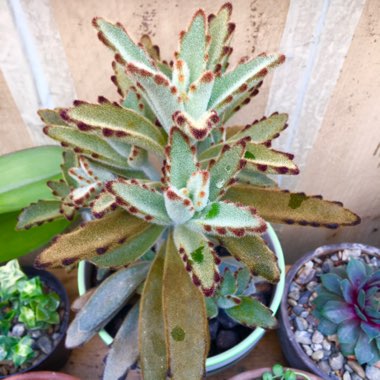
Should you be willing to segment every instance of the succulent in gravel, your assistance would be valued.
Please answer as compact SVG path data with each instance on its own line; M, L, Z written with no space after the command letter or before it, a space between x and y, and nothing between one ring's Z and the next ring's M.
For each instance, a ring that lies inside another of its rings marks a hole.
M321 276L321 284L317 290L318 296L313 302L315 306L314 314L319 320L318 329L325 335L337 334L340 350L344 356L354 355L360 364L367 363L371 365L380 360L380 269L371 266L358 259L351 259L349 263L335 268L331 272Z
M33 347L34 340L27 334L14 334L13 327L21 322L28 330L40 329L38 330L47 330L49 326L58 324L60 320L57 310L60 304L59 296L53 291L46 292L39 277L28 278L21 270L17 260L12 260L0 268L0 361L11 361L16 368L34 358L36 353Z
M249 327L253 327L260 326L266 328L275 328L277 325L277 321L269 310L259 300L254 297L255 289L254 280L248 268L247 267L235 268L227 266L221 274L221 278L220 285L213 296L206 298L206 306L208 318L217 318L220 309L224 310L228 317L242 325ZM258 316L262 319L257 320ZM259 314L256 310L260 310Z
M310 377L304 373L298 372L292 369L287 369L283 367L283 366L279 364L275 364L271 369L271 371L268 371L263 374L261 379L264 380L298 380L296 379L302 380L300 379L310 380Z
M48 183L57 199L47 202L42 200L23 211L19 219L19 228L26 228L59 218L73 218L80 211L97 219L84 223L75 230L59 237L39 256L36 263L41 267L67 266L84 259L89 260L101 268L123 268L102 283L78 314L68 332L67 345L71 347L84 343L109 321L112 317L144 283L138 312L128 315L118 334L107 360L105 378L119 378L137 358L136 350L119 352L116 347L137 346L132 340L139 337L140 362L144 378L164 379L169 371L174 378L196 379L202 376L209 346L205 300L214 294L220 280L215 244L222 244L251 271L275 283L280 277L275 256L260 236L266 229L265 219L274 222L336 228L340 225L355 225L360 219L339 203L324 201L321 197L283 191L266 174L299 174L292 155L271 149L271 143L287 125L287 115L275 113L258 121L226 130L226 122L258 92L263 80L270 70L284 62L282 54L262 54L250 60L242 60L235 68L228 70L228 60L232 50L230 43L235 27L230 21L232 5L226 2L216 14L207 16L201 9L196 12L187 30L180 35L179 50L170 64L160 59L159 50L146 35L142 37L139 44L134 43L121 24L112 24L100 18L92 20L100 39L115 52L113 80L122 99L116 103L99 96L99 105L76 100L71 108L40 111L47 135L60 142L66 151L62 168L64 181ZM154 245L165 239L151 265L140 258ZM114 287L120 283L125 284L116 295ZM264 308L260 306L255 308L257 319Z

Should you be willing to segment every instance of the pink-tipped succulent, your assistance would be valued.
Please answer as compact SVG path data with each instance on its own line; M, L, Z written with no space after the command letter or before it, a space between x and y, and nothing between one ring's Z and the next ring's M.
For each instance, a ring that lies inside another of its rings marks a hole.
M362 260L354 259L347 264L338 267L330 273L325 274L321 276L322 283L317 290L318 295L314 302L315 307L314 314L319 320L318 330L325 335L337 334L341 352L348 357L354 355L360 364L368 363L372 365L380 360L380 270L366 264Z
M258 92L263 80L270 70L284 62L282 54L262 54L250 60L241 61L235 68L228 70L228 60L232 50L230 43L235 27L230 21L233 6L226 2L216 15L207 16L202 9L196 12L187 30L181 33L179 48L170 64L160 59L159 50L147 36L143 36L138 44L134 43L121 24L112 24L98 17L93 20L99 39L115 52L113 80L122 99L116 103L99 96L98 105L76 100L71 108L40 111L47 135L60 142L66 150L62 167L64 181L48 183L57 200L39 202L24 210L19 219L19 228L26 228L62 217L72 218L79 213L86 212L96 219L85 223L75 230L59 237L38 257L37 264L44 267L72 265L83 259L89 260L101 268L123 268L102 284L78 314L69 332L67 344L72 347L83 343L107 323L145 279L141 300L120 330L107 361L105 378L119 378L137 357L137 350L125 351L124 346L137 347L132 340L139 337L140 363L145 378L162 379L169 373L175 378L201 379L209 346L204 296L209 297L213 295L220 281L214 245L222 244L252 272L275 282L280 278L275 256L260 236L266 229L266 221L333 228L359 223L359 218L340 204L323 200L319 197L279 190L276 184L267 174L299 174L292 155L271 149L271 143L287 125L287 115L275 113L266 118L227 130L226 122ZM148 272L142 256L165 237ZM113 298L115 284L113 276L120 277L121 284L129 282L130 286L121 297ZM152 341L157 343L152 351Z

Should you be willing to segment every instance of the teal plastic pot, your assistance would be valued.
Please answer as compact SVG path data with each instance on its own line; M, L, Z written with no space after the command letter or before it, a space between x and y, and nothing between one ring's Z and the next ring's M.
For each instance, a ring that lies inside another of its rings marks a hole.
M207 375L223 369L233 364L247 355L257 344L264 334L265 330L261 328L256 328L251 334L238 344L230 349L220 354L207 358L206 363L206 367ZM281 245L277 236L271 225L268 223L268 228L264 237L270 247L276 255L281 274L279 283L276 285L270 306L271 310L276 313L280 305L285 285L285 265L283 253ZM88 290L89 282L86 269L86 262L83 261L79 263L78 272L78 284L79 294L82 295ZM99 335L106 345L111 345L114 338L104 330L100 330Z

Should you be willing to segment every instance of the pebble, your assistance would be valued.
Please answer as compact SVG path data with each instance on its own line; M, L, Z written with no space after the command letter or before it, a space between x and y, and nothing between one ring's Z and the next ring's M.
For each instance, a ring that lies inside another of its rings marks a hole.
M312 267L308 266L305 265L301 271L296 279L296 282L303 285L309 283L313 278L315 274L315 270Z
M327 336L328 341L336 343L338 342L338 338L336 334L331 335Z
M343 380L351 380L351 376L349 372L347 371L345 371L343 375Z
M319 351L315 351L312 355L313 356L311 356L314 361L320 361L324 356L324 352L321 350L317 350Z
M308 356L311 356L313 354L313 350L311 349L309 345L304 344L302 345L303 349Z
M56 341L60 338L61 334L57 332L53 334L52 337L53 340Z
M312 342L316 344L321 344L323 342L324 338L324 336L317 330L316 330L313 335L312 338Z
M297 291L296 289L294 290L288 294L288 297L297 301L298 299L299 301L300 296L300 292L297 288Z
M311 346L313 350L314 351L318 351L323 349L322 345L320 344L312 344L312 346Z
M354 380L363 380L363 378L358 375L359 374L354 373L351 375L351 379Z
M331 369L327 361L323 360L318 363L318 365L322 371L326 373L327 374L329 374L331 370Z
M304 311L301 313L301 317L303 318L307 318L309 314L309 312L308 311Z
M39 338L38 338L37 342L36 342L39 348L43 353L48 354L52 351L53 347L52 343L50 339L47 335L44 335Z
M297 306L297 301L293 299L289 298L288 299L288 303L289 305L295 307L293 306Z
M300 290L300 286L295 282L293 281L290 286L289 288L289 292L298 291Z
M326 259L323 263L322 266L322 270L325 274L326 273L330 272L333 267L334 267L334 263L330 259Z
M308 304L308 303L311 293L310 291L306 291L302 293L299 298L298 303L300 304L304 304L304 305Z
M296 305L293 309L292 311L298 316L302 315L300 314L304 312L304 308L302 306L298 305Z
M237 326L238 324L238 323L231 319L224 311L225 310L220 310L218 317L218 319L220 323L224 328L231 329Z
M295 320L295 325L297 330L302 331L306 330L308 326L307 322L304 318L300 317L296 317Z
M365 373L368 379L371 380L379 380L380 378L380 369L374 366L367 366L366 369Z
M25 333L26 329L23 323L18 323L14 325L11 332L11 335L17 337L22 337Z
M322 343L322 346L325 351L330 351L331 349L331 343L329 343L325 338Z
M306 344L310 345L312 342L311 343L310 333L309 333L305 331L295 331L295 338L298 343L302 344Z
M334 370L339 370L343 368L344 363L344 359L343 355L339 352L332 355L331 356L329 360L330 367Z
M358 362L354 361L348 361L348 365L353 369L356 374L362 378L366 377L365 376L365 373L363 369Z
M318 284L317 282L313 281L312 281L308 283L306 287L307 289L308 290L312 292L315 290Z
M40 337L41 337L42 333L41 330L31 330L29 333L29 334L32 338L36 339Z

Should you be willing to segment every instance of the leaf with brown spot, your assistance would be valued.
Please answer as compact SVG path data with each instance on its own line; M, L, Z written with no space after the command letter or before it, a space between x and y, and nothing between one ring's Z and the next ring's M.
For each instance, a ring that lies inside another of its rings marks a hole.
M130 91L130 89L133 85L133 82L130 80L125 72L125 65L122 64L116 61L112 61L112 66L114 73L114 77L112 78L115 85L117 86L119 95L125 98Z
M169 369L173 379L199 380L205 375L205 362L209 347L208 339L209 335L207 317L204 297L202 294L192 282L186 271L182 261L174 244L172 235L167 239L163 281L163 303L165 330L167 350L167 356L169 359ZM181 286L173 286L173 284L181 284ZM189 348L193 349L189 356Z
M235 258L244 263L253 274L261 276L273 283L277 283L280 277L280 273L275 254L270 249L262 238L258 235L253 235L251 236L246 236L242 238L220 238L223 245Z
M258 171L251 167L247 167L238 173L238 174L236 178L237 179L239 183L246 184L250 184L256 186L263 187L278 188L278 184L272 179L270 178L266 175Z
M318 227L336 228L340 226L348 226L360 223L360 219L356 214L345 208L339 203L324 200L319 197L311 196L307 196L302 193L292 193L276 189L268 189L247 185L237 184L230 188L223 198L234 202L238 202L255 207L258 213L266 220L275 223L297 224ZM304 199L301 203L293 201L300 198ZM295 203L299 206L295 208Z
M144 380L160 380L166 379L168 365L166 353L166 346L164 328L164 321L162 299L163 278L165 254L165 245L164 243L156 256L152 264L146 280L141 298L141 308L139 320L139 340L140 362Z
M88 222L75 230L64 235L58 236L56 240L37 257L35 265L43 267L45 266L54 267L62 266L64 262L69 260L73 262L93 257L98 255L106 249L111 250L120 245L120 240L140 230L147 223L119 209L101 219Z

